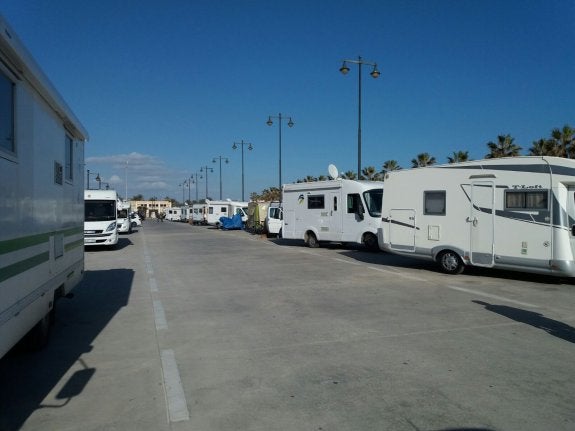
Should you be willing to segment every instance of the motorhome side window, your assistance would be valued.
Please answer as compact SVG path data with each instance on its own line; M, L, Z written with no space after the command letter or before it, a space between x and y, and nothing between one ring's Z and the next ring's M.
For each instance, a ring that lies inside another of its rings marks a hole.
M73 181L73 140L66 134L65 141L65 177L68 182Z
M541 191L543 190L533 191L506 190L505 195L505 208L512 210L533 210L548 209L548 191Z
M360 207L363 211L363 205L359 194L348 194L347 197L347 213L359 213Z
M14 130L14 84L5 74L0 71L0 111L3 115L0 115L0 150L6 151L10 153L15 153Z
M323 209L325 208L324 195L308 195L307 197L308 209Z
M446 191L424 191L424 215L446 215Z

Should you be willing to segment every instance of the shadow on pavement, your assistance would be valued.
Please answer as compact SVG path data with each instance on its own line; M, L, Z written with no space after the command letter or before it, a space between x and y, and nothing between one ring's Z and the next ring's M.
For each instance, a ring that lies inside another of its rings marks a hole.
M62 407L83 390L97 370L86 365L81 358L83 354L91 351L93 341L123 307L127 305L134 277L134 271L130 269L110 269L112 270L86 271L83 281L74 290L74 300L62 300L57 303L56 322L52 328L50 342L46 348L37 352L25 352L19 344L0 360L0 431L17 431L32 413L39 408L57 408ZM43 401L75 363L79 363L82 369L74 373L56 395L56 399L62 402L55 405L42 405Z
M575 328L562 322L548 318L539 313L508 306L490 304L486 302L478 300L471 300L475 303L484 306L486 310L496 313L518 322L525 323L539 329L543 330L551 335L572 343L575 343Z

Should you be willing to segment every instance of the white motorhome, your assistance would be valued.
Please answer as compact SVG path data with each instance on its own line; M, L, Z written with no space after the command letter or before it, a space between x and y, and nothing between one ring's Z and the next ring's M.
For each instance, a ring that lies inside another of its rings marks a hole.
M115 190L84 190L85 219L84 220L84 246L113 246L117 244L118 240L117 217L117 204L118 198Z
M207 214L207 204L201 204L197 203L199 204L193 204L192 207L192 213L191 217L192 219L192 223L196 225L201 225L199 224L205 225L207 222L206 218Z
M229 199L228 200L218 201L206 201L207 206L206 223L210 225L219 226L220 222L219 221L220 217L232 217L236 214L241 214L243 223L247 222L248 216L247 214L248 210L248 202L233 201Z
M282 230L283 212L280 202L271 202L267 210L267 213L265 219L265 227L266 233L270 236L274 236L281 237Z
M469 162L389 172L385 179L385 196L382 207L382 227L380 241L383 250L399 254L435 260L446 273L460 273L466 265L501 268L554 275L575 276L575 160L552 157L514 157L473 161Z
M41 347L48 339L50 324L53 320L56 300L69 294L82 277L84 270L83 229L83 205L82 192L84 188L83 166L84 160L84 143L88 138L87 132L25 48L4 18L0 16L0 166L0 357L4 356L25 334L33 347Z
M381 206L383 191L383 183L375 181L360 181L338 178L333 180L290 184L284 185L282 207L283 211L282 238L289 239L303 239L309 247L318 247L320 242L335 242L364 244L369 250L379 250L377 237L381 222Z
M188 222L191 218L192 207L187 205L181 208L180 218L180 221L183 222L188 223Z
M118 233L132 233L132 221L130 217L130 209L131 207L129 202L123 201L120 199L118 199L117 206L117 227Z
M179 207L174 207L170 208L165 209L165 219L171 221L180 221L182 209Z

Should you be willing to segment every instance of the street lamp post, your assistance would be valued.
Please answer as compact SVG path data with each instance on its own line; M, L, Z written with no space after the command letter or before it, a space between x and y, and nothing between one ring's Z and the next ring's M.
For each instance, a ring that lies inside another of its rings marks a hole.
M208 198L208 172L213 172L213 168L209 167L207 165L201 167L200 172L205 172L206 180L206 201Z
M87 169L87 189L90 190L90 175L94 175L94 173L91 173L89 169ZM99 175L99 173L95 174L97 175L95 179L99 184L99 190L101 187L101 179Z
M288 120L287 127L293 127L294 123L291 117L282 117L282 113L279 113L278 116L268 116L268 119L266 123L270 127L273 123L272 119L278 119L279 129L279 185L280 201L281 199L282 175L282 120Z
M361 74L362 65L366 65L373 66L373 70L369 73L374 79L380 76L380 72L378 71L376 63L367 62L363 60L359 55L357 60L343 60L343 65L339 70L345 76L350 70L346 63L357 64L359 69L358 74L358 180L361 176L361 119L362 97L362 93L361 87L362 79L361 81L362 72Z
M244 145L248 145L248 149L250 152L253 148L253 147L251 143L247 143L242 140L240 143L238 143L234 142L232 149L236 150L238 147L238 145L241 145L241 157L242 163L241 167L242 173L242 202L245 201L244 196Z
M203 178L203 177L196 172L197 173L192 174L191 179L192 177L192 183L196 184L195 185L196 193L196 202L200 201L199 200L198 193L198 183L199 185L198 178L198 174L200 179Z
M226 164L230 162L229 161L228 158L224 157L220 155L221 156L218 156L214 157L212 162L215 163L219 158L219 177L220 185L219 183L220 189L220 200L222 200L222 160L224 160Z

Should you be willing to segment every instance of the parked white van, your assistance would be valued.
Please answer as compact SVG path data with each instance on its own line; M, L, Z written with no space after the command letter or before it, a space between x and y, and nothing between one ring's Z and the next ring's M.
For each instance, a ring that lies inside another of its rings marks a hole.
M364 244L369 250L379 250L377 237L381 222L381 207L383 192L383 183L375 181L358 181L339 178L333 180L290 184L283 185L283 221L281 229L282 237L288 239L302 239L310 247L318 247L320 242L327 241L331 242L354 243Z
M248 216L248 202L233 201L229 199L228 200L218 201L206 201L207 207L207 213L206 220L207 224L212 225L219 226L220 222L219 221L220 217L228 217L230 218L236 214L241 214L243 223L247 222Z
M84 246L90 246L101 245L108 246L112 246L116 245L118 241L117 218L117 204L118 198L115 190L84 190L84 203L85 207L84 230Z
M271 202L267 210L265 221L265 228L268 236L274 236L281 237L282 230L283 212L280 202Z

